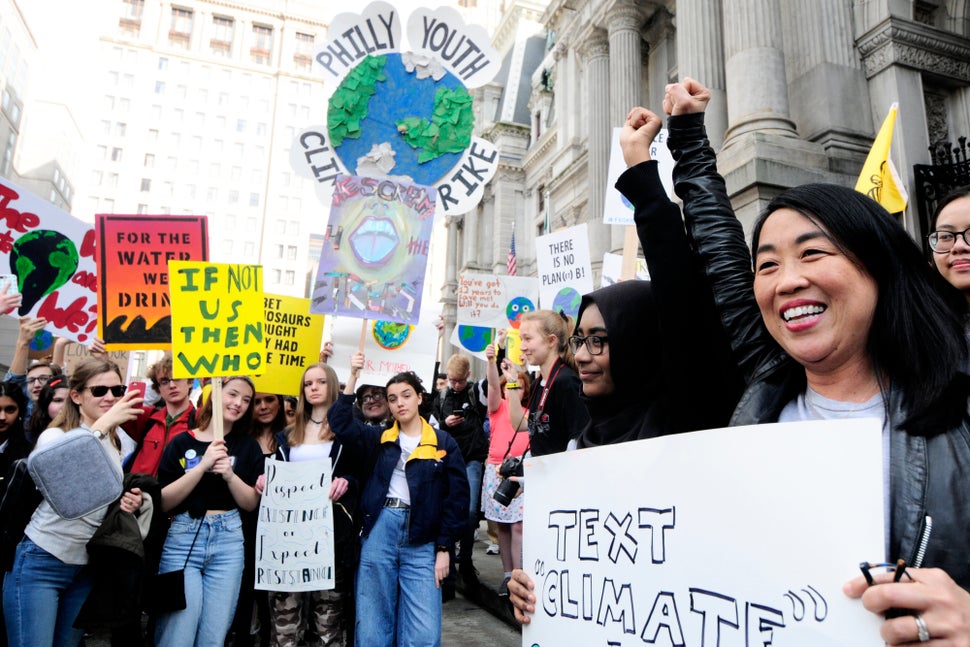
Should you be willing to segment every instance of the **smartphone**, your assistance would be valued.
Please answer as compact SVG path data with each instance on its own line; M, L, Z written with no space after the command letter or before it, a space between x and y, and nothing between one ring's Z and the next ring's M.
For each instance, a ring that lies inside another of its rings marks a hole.
M19 293L19 288L18 277L13 274L0 274L0 292L2 292L5 285L7 287L6 294L10 295Z

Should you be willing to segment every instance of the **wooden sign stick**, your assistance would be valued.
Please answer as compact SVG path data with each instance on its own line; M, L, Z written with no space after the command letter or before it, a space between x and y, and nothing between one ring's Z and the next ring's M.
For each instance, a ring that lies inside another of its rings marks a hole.
M622 258L620 280L631 280L636 278L636 267L639 242L637 234L636 227L632 225L625 226L625 233Z
M213 433L214 440L224 440L224 425L222 401L222 377L213 377L211 383L210 399L212 403L212 411Z
M358 350L359 352L363 353L368 329L368 319L363 319L361 323L361 329Z

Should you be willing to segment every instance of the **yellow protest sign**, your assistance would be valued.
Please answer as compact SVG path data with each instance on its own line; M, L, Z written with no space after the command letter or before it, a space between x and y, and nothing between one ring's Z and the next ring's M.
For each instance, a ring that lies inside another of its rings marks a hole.
M193 261L171 261L169 265L174 363L173 378L191 378L204 376L259 375L264 371L265 356L262 266L243 264L221 264Z
M520 366L524 366L524 361L521 352L521 339L519 329L509 328L506 333L506 355L510 361Z
M256 391L299 396L302 385L302 375L307 366L318 361L319 351L323 334L324 316L309 313L311 300L283 295L266 294L264 298L265 318L265 346L266 354L263 374L255 380Z

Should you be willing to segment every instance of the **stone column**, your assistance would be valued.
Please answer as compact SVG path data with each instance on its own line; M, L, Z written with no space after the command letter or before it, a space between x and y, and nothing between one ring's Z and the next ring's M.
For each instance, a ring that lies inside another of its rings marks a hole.
M606 34L598 29L592 32L583 45L582 53L585 64L584 82L586 94L588 144L587 157L587 214L591 260L595 272L601 266L603 254L611 249L610 226L602 223L606 181L608 170L611 130L609 106L609 47Z
M609 49L609 70L610 116L611 126L622 126L626 116L630 109L643 103L641 84L641 38L640 34L643 20L638 8L631 4L617 4L607 13Z
M790 117L779 5L776 0L723 0L723 11L729 127L726 136L726 144L747 133L754 132L785 136L795 136L795 129Z
M728 125L728 116L724 55L724 37L721 16L723 0L678 0L676 7L677 43L677 66L679 78L692 77L711 89L712 98L706 111L705 119L708 135L715 150L721 148Z

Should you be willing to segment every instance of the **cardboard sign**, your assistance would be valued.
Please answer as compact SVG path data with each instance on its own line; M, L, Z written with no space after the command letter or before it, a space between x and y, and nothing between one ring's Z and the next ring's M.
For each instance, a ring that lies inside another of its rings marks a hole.
M459 284L457 292L457 322L461 325L490 328L518 328L520 319L522 315L535 310L539 295L538 278L485 274L463 273L459 278Z
M414 326L392 322L368 321L364 344L365 364L358 378L358 385L369 384L384 386L389 378L400 372L413 371L422 377L426 389L430 391L433 387L433 371L437 346L438 332L431 323L420 323ZM358 350L361 334L361 321L353 319L339 318L334 320L332 339L334 346L334 359L332 365L343 382L349 377L349 357Z
M475 117L470 89L489 83L499 70L501 59L483 28L465 25L461 16L451 8L415 10L408 23L409 47L402 40L402 16L400 10L385 2L372 2L357 13L339 13L330 24L330 39L324 42L314 57L330 91L325 110L327 124L307 125L291 148L291 162L298 172L315 181L320 200L328 205L340 174L381 178L394 177L436 189L438 205L445 214L462 214L474 208L482 199L484 188L496 172L500 160L495 145L475 135Z
M255 589L284 592L316 591L333 589L335 585L335 565L332 503L329 497L332 475L332 466L330 460L318 461L292 462L267 459L265 463L266 484L260 503L256 540Z
M72 374L77 364L82 360L90 356L89 350L87 346L81 344L70 342L65 346L64 363L64 372L68 375ZM108 358L120 368L123 382L127 383L130 355L130 351L111 351L107 353Z
M620 142L620 134L623 128L613 128L609 167L604 202L603 220L605 224L628 225L634 225L634 206L614 187L617 181L627 167L623 158ZM673 157L666 144L667 134L667 129L662 127L650 148L651 159L658 161L658 172L662 183L669 197L675 199L672 176L674 165Z
M858 563L885 559L881 424L875 418L751 426L684 434L527 459L525 469L524 567L535 581L536 613L523 632L523 645L695 645L882 646L879 630L882 619L842 593L843 583L859 575Z
M100 214L95 217L98 245L98 275L101 279L98 293L99 317L99 334L108 349L169 349L172 339L168 268L168 260L208 261L207 217L203 216L161 216Z
M0 177L0 273L10 273L17 276L19 292L23 295L22 302L15 315L45 318L48 322L46 329L55 335L83 343L90 341L97 331L97 284L95 260L95 234L92 227L5 179Z
M286 395L299 396L302 388L302 375L307 366L317 362L323 334L324 316L309 313L310 300L288 296L267 294L264 299L265 309L265 324L264 331L266 355L263 374L253 380L257 391Z
M558 312L561 311L575 319L578 313L582 295L593 291L593 284L588 241L588 228L586 222L578 225L536 238L536 257L540 296L540 307Z
M621 279L623 257L619 254L605 253L603 258L601 282L600 288L619 282ZM635 261L635 276L637 280L645 280L649 281L650 277L646 262L644 258L638 257Z
M473 326L458 324L453 329L449 342L454 346L458 348L465 353L472 355L484 361L488 359L484 350L495 341L495 330L489 327Z
M341 176L337 182L327 232L312 294L311 312L407 323L418 323L434 214L435 192L427 187L371 178Z
M190 261L172 261L169 265L173 337L173 378L241 375L254 376L262 374L265 364L264 303L262 269L261 265L219 264Z

